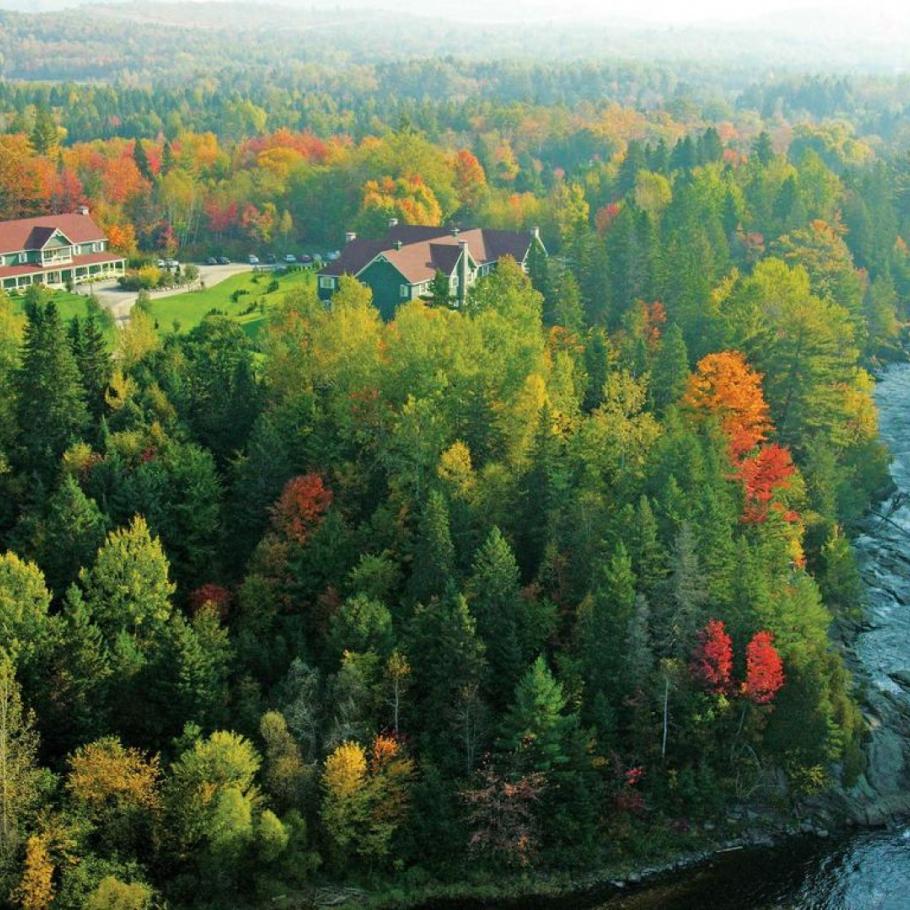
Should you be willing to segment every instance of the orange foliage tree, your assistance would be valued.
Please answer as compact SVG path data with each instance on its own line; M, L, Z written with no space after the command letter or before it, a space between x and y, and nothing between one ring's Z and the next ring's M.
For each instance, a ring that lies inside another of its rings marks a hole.
M772 427L761 383L763 376L750 368L742 354L736 351L726 351L707 355L700 361L691 377L683 402L697 412L717 415L724 433L728 440L732 458L737 460L764 440Z

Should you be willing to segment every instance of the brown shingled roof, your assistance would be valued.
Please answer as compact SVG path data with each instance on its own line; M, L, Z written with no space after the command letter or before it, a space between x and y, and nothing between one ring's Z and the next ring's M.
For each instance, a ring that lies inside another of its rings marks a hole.
M89 215L73 213L69 214L51 215L0 222L0 253L7 253L30 249L40 249L52 235L55 230L59 230L74 244L105 240L105 235Z
M380 240L354 240L346 244L339 259L323 268L319 274L337 276L345 274L357 275L381 253L411 284L432 280L437 270L451 276L460 255L460 243L465 241L471 257L478 264L494 262L508 254L521 263L532 241L532 232L518 232L476 228L455 233L446 228L408 225L396 225ZM401 242L401 249L396 249L395 242Z

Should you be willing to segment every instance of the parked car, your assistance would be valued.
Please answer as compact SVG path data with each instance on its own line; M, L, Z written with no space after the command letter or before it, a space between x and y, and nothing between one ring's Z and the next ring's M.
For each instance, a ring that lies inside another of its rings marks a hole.
M206 260L206 265L216 265L218 264L218 260L214 257L208 257Z
M165 259L165 264L168 269L174 269L178 268L180 264L178 260L174 259Z
M166 264L165 260L161 259L157 259L156 264L157 268L162 269L166 268Z
M227 257L221 256L217 258L217 263L221 265L229 265L232 261Z
M297 261L296 257L292 254L286 254L283 260L287 263L296 263Z
M340 251L337 250L333 251L327 252L325 258L329 261L335 261L339 259L341 255Z
M260 264L259 258L255 255L251 254L248 258L248 263L255 266Z
M313 257L307 254L302 254L299 258L299 262L303 264L311 264L313 261Z
M268 253L265 258L267 263L272 264L277 264L277 257L272 253Z

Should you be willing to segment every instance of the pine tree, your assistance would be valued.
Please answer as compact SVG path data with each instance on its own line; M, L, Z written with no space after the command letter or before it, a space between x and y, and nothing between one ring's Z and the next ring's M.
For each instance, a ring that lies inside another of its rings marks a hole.
M567 763L566 740L576 720L573 716L563 714L567 701L561 685L552 675L543 656L539 656L521 678L515 688L513 701L503 722L499 744L500 749L511 753L520 772L548 772Z
M103 415L105 407L105 396L111 380L113 365L95 310L91 307L79 331L78 346L74 348L74 353L79 370L87 404L92 417L96 420ZM78 325L74 318L73 325Z
M37 153L44 155L50 154L56 147L59 141L58 129L51 111L45 105L40 105L36 111L34 124L30 136L30 142Z
M631 544L631 551L635 573L639 588L645 596L653 602L661 596L668 571L666 551L660 540L658 525L648 497L643 494L638 503L634 533Z
M44 572L49 586L59 598L76 578L82 567L91 565L99 549L103 545L107 529L107 521L94 500L87 497L72 475L67 474L48 501L44 519L40 522L30 547Z
M660 414L682 397L689 374L688 355L682 331L675 322L667 330L662 339L660 348L654 360L649 389L655 411Z
M411 717L420 719L423 732L429 735L437 761L445 767L468 773L472 770L485 710L477 694L488 673L484 646L477 634L475 621L463 596L451 587L442 598L417 607L408 629L406 652L413 673L415 706Z
M166 139L163 144L160 170L160 174L164 176L170 173L176 165L176 161L170 141Z
M771 138L767 131L762 130L759 134L753 141L752 146L752 152L758 161L763 166L767 166L773 160L774 154L773 146Z
M585 693L588 706L592 707L598 696L608 704L617 704L622 693L623 648L635 604L635 579L630 558L624 544L619 542L609 557L601 559L595 568L590 593L583 606L579 621L580 646L584 677L586 682Z
M429 494L418 526L412 573L409 584L409 592L414 601L426 603L433 597L440 597L453 577L455 563L455 551L451 536L449 510L444 495L437 490L432 490Z
M45 747L53 755L64 755L80 744L93 740L108 730L107 690L111 675L110 657L100 629L92 622L90 612L79 589L74 584L67 592L56 642L37 701Z
M676 537L671 565L669 614L665 617L660 629L661 637L661 649L664 653L684 659L690 654L695 643L697 632L704 622L704 608L707 598L704 578L698 557L696 539L691 526L688 522L683 522Z
M20 455L23 470L34 471L43 480L50 479L64 450L79 439L88 422L88 415L78 367L54 301L42 303L40 290L34 287L29 289L26 304L27 319L21 367L15 378Z
M134 161L139 172L147 181L153 181L153 174L145 147L141 139L137 138L134 143L133 154Z
M477 619L477 628L485 644L491 669L490 691L493 704L498 708L505 708L524 668L531 648L535 646L532 629L528 627L526 608L521 596L519 580L519 569L512 550L498 528L494 528L476 555L470 586L472 612Z

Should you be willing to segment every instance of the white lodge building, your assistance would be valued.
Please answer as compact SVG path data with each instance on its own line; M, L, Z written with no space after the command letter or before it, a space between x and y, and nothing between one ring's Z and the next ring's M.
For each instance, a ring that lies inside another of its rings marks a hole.
M32 284L41 284L51 287L60 287L105 277L117 277L124 274L126 262L123 257L108 250L108 240L92 219L87 208L82 208L76 213L44 216L0 222L0 287L6 291L24 288Z

